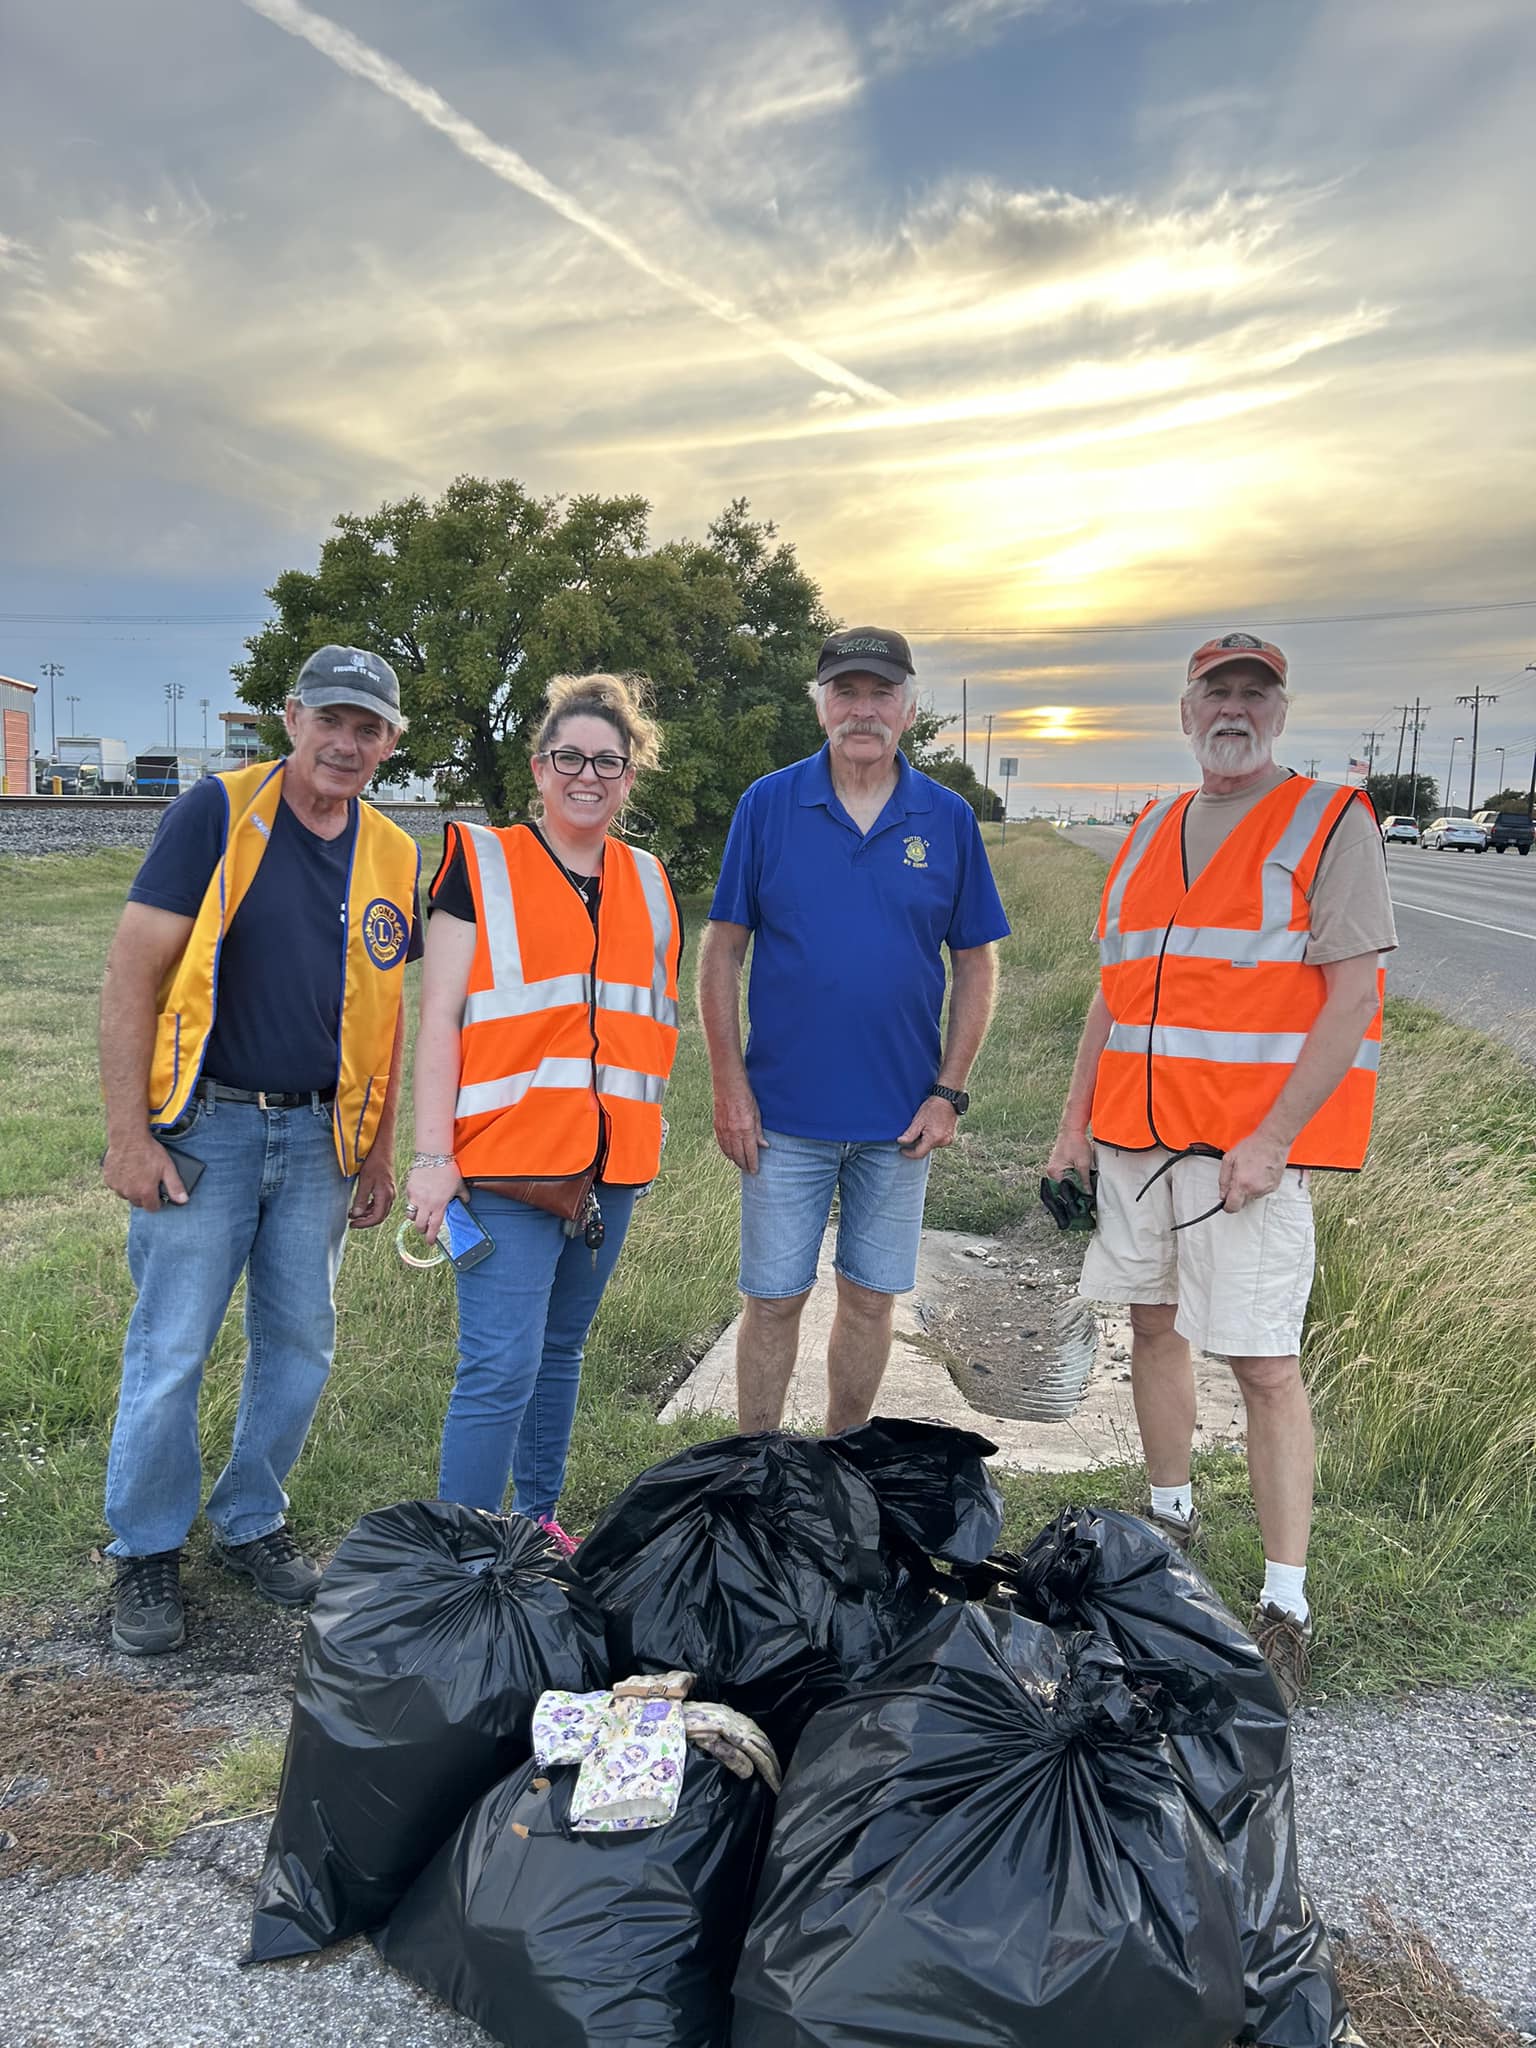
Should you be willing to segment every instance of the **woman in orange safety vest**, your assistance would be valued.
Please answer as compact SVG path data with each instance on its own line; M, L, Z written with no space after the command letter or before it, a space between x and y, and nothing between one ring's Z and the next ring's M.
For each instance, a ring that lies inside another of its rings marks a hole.
M657 1174L664 1136L661 1104L675 1054L681 921L663 864L610 833L639 771L656 766L661 738L636 686L612 675L555 678L530 763L539 794L537 822L504 828L450 824L431 895L415 1066L416 1153L407 1184L407 1212L429 1243L439 1235L450 1200L464 1201L493 1248L458 1260L459 1360L442 1439L440 1497L500 1512L510 1475L517 1510L541 1522L564 1551L576 1547L556 1520L587 1332L620 1251L636 1196ZM456 1211L449 1217L448 1246L457 1254Z

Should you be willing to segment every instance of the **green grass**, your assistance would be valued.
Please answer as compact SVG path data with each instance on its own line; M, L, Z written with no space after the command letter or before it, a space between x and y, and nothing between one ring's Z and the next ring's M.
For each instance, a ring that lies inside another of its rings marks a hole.
M1392 1003L1372 1165L1318 1187L1320 1268L1306 1362L1317 1396L1320 1437L1318 1528L1312 1582L1327 1627L1319 1645L1319 1684L1357 1693L1436 1679L1536 1679L1535 1363L1529 1278L1536 1268L1536 1081L1500 1048L1413 1005ZM94 1075L94 1008L107 941L138 855L115 853L0 865L0 1367L0 1593L40 1606L88 1597L91 1548L105 1539L99 1497L130 1291L123 1258L123 1208L96 1179L102 1141ZM579 1527L640 1468L721 1426L707 1418L661 1428L654 1411L683 1364L734 1310L735 1179L713 1144L703 1044L686 1028L668 1103L671 1137L659 1190L642 1206L590 1340L565 1504ZM928 1220L977 1232L1004 1228L1032 1206L1095 975L1090 934L1104 866L1057 832L1028 828L993 855L1016 935L1002 947L1003 995L957 1146L935 1164ZM337 1366L291 1487L302 1532L323 1549L371 1505L430 1492L455 1351L450 1277L401 1267L387 1230L354 1238L342 1272ZM1258 1544L1241 1463L1216 1455L1200 1464L1206 1569L1239 1610L1257 1582ZM1131 1467L1091 1475L1006 1478L1009 1541L1022 1542L1069 1500L1133 1506L1144 1481ZM209 1362L203 1416L204 1457L215 1470L229 1443L241 1362L237 1303ZM686 910L696 936L705 906Z

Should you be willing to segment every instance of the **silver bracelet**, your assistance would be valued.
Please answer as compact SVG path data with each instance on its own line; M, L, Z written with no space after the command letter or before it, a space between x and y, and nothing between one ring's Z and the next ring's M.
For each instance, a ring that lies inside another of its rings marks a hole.
M448 1166L456 1163L454 1155L450 1154L417 1152L411 1161L410 1170Z

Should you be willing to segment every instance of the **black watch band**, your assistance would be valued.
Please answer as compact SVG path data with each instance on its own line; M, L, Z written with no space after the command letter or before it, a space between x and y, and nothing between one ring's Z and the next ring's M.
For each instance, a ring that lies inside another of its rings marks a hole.
M941 1098L952 1105L958 1115L966 1114L971 1100L967 1091L951 1089L935 1082L928 1092L931 1097Z

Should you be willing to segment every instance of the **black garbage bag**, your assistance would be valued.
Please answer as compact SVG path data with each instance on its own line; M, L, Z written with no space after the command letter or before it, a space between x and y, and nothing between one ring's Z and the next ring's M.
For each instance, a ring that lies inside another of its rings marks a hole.
M1232 1707L1219 1687L1164 1665L1136 1671L1093 1635L1066 1636L998 1610L953 1603L856 1695L821 1711L804 1732L783 1788L735 1989L734 2048L1135 2048L1226 2048L1243 2018L1242 1958L1235 1903L1223 1850L1168 1758L1167 1729L1217 1723Z
M481 1800L373 1938L383 1958L513 2048L725 2048L729 2035L730 1985L771 1820L772 1797L761 1778L739 1779L713 1758L690 1750L676 1816L658 1828L608 1834L573 1832L567 1819L576 1773L527 1764Z
M576 1568L608 1615L610 1666L621 1671L689 1670L697 1674L696 1694L741 1709L760 1724L784 1758L813 1711L844 1693L853 1676L886 1657L941 1604L937 1575L912 1530L972 1549L990 1524L981 1489L997 1502L980 1464L988 1440L923 1424L927 1441L901 1445L901 1426L880 1423L827 1441L770 1431L695 1445L639 1475L607 1509L577 1555Z
M587 1690L608 1682L603 1622L595 1604L536 1523L438 1501L407 1503L363 1516L339 1547L323 1579L306 1627L278 1804L255 1901L249 1963L313 1952L382 1921L478 1797L529 1756L532 1709L545 1689Z
M1083 1508L1068 1510L1036 1538L1022 1559L1004 1557L972 1578L976 1591L990 1584L1010 1598L1017 1611L1060 1627L1093 1629L1129 1659L1168 1659L1219 1681L1234 1697L1236 1712L1225 1726L1172 1734L1172 1749L1189 1788L1225 1843L1242 1907L1247 2008L1241 2040L1268 2048L1319 2048L1353 2039L1346 2006L1337 1984L1327 1937L1301 1886L1297 1870L1289 1718L1268 1666L1254 1643L1193 1564L1145 1522L1135 1516Z
M825 1440L828 1449L860 1471L874 1488L888 1544L902 1539L927 1555L966 1565L984 1560L997 1542L1003 1524L1003 1503L983 1461L998 1448L985 1436L960 1429L899 1418L879 1417Z

